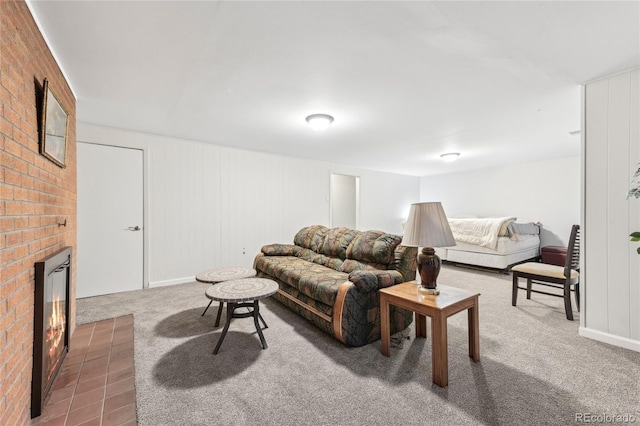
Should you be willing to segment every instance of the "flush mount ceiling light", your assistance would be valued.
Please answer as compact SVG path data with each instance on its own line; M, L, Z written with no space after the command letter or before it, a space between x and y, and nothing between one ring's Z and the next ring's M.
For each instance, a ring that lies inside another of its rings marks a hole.
M306 120L313 130L320 131L326 130L333 121L334 119L333 117L327 114L313 114L306 117Z
M446 162L451 162L456 160L460 155L460 153L444 153L446 154L441 154L440 157Z

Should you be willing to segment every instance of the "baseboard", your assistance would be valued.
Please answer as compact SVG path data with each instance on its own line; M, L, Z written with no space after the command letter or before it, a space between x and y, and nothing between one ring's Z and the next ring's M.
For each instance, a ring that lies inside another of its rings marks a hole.
M172 285L179 284L190 283L195 281L195 280L194 276L190 276L188 277L180 278L168 280L151 282L149 284L149 288L159 287Z
M624 337L618 336L587 328L583 327L579 327L579 335L588 338L620 347L638 352L640 352L640 341L629 339Z

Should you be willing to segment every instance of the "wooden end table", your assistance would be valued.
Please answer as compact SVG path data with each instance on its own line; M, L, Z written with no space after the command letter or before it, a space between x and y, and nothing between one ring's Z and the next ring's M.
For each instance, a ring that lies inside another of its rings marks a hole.
M426 316L431 317L432 341L432 371L433 383L445 388L448 384L448 360L447 317L468 309L469 356L476 362L480 361L479 338L478 293L452 287L439 285L440 295L431 295L421 292L416 281L411 281L388 287L380 290L381 328L381 352L386 356L390 356L390 339L389 306L393 305L416 312L416 337L427 337L426 324Z

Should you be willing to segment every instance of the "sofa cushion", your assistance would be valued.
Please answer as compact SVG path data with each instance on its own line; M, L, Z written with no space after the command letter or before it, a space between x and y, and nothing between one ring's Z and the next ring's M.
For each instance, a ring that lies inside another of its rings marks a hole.
M348 274L296 257L290 256L264 256L257 259L255 267L260 270L297 289L302 293L329 306L334 306L339 287L348 280Z
M309 249L317 253L319 253L324 242L324 239L329 229L321 225L315 225L303 228L294 236L294 244L301 247Z
M380 264L370 264L351 259L346 259L343 263L340 270L343 272L348 273L359 270L367 270L386 269L388 265Z
M267 255L272 256L295 256L303 249L299 246L287 244L270 244L262 247L261 252Z
M335 270L343 272L342 269L343 260L337 257L327 256L323 254L315 254L311 261L318 264L322 265Z
M328 256L337 257L344 260L346 257L346 252L349 245L357 236L360 232L356 230L349 229L345 227L340 227L336 228L333 228L328 231L324 239L324 242L319 252Z
M404 282L411 281L416 279L417 261L418 247L410 247L399 245L394 252L394 262L389 265L390 269L398 271L403 277Z
M313 262L313 260L317 255L317 253L309 249L305 248L300 248L300 249L296 255L298 257L309 262Z
M373 263L388 265L394 261L394 252L396 248L402 240L400 236L388 234L381 231L367 231L359 234L348 247L346 255L347 259L354 259L362 262Z
M397 284L403 281L403 277L399 272L392 270L371 270L367 271L363 270L358 270L349 274L349 280L360 290L366 293L374 291L381 288L388 287L392 285Z

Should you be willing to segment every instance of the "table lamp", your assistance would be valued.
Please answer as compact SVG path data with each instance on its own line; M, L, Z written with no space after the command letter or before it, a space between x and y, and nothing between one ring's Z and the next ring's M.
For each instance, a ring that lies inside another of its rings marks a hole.
M418 270L421 280L421 290L433 295L439 294L436 281L441 267L441 259L435 253L434 247L442 247L455 246L456 244L443 208L440 202L412 203L401 244L405 246L416 247L423 247L421 252L417 255Z

